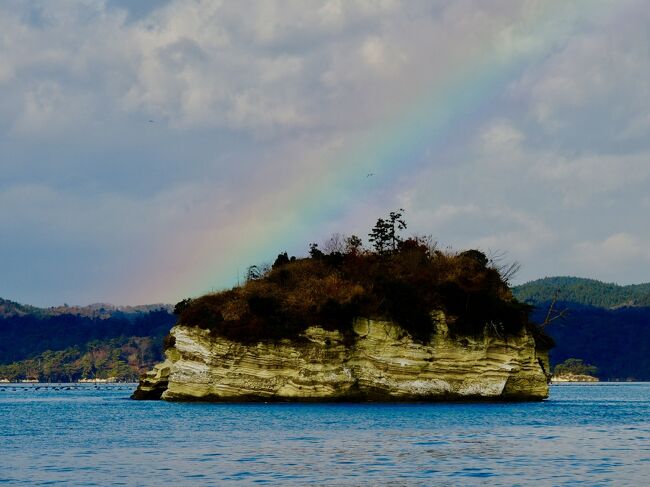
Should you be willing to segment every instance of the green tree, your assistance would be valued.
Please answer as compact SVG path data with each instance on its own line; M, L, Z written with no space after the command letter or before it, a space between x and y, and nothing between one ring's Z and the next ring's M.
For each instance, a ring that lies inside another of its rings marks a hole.
M598 372L598 368L592 365L584 363L582 359L570 358L555 366L554 371L554 375L584 375L595 376Z
M389 238L388 237L388 227L387 223L383 218L379 218L371 231L369 235L369 241L372 242L375 251L380 254L384 254L386 251Z
M272 269L275 269L287 264L291 261L290 260L287 252L285 251L284 253L280 253L277 257L272 266Z
M182 311L189 307L192 302L192 298L186 298L177 303L174 307L173 312L174 315L179 315L183 312Z
M362 248L363 244L362 239L355 235L352 235L345 240L345 249L346 253L355 255L359 253Z
M311 243L309 246L309 254L312 259L319 259L323 258L324 254L318 247L318 243Z
M369 235L369 241L373 243L374 250L380 254L384 254L390 251L392 252L396 251L399 245L403 240L399 234L399 232L407 228L406 222L402 218L404 210L400 208L399 210L390 212L388 219L379 218Z
M405 220L402 219L404 209L399 209L399 211L394 211L389 213L388 228L388 234L392 251L395 251L403 240L399 234L399 231L405 230L407 227Z

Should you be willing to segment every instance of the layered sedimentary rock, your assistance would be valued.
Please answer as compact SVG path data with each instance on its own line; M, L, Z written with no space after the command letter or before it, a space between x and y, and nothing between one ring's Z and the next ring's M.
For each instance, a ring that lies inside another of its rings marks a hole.
M525 330L514 336L503 337L495 333L486 333L481 337L454 337L449 332L442 313L433 316L436 321L435 333L427 343L416 342L394 322L356 319L353 336L344 337L340 332L311 327L296 339L246 344L211 335L207 330L177 324L171 331L173 345L166 350L166 360L158 365L143 378L133 397L137 399L220 401L316 401L366 400L395 401L503 399L508 400L541 400L548 396L548 357L545 351L536 349L534 338Z

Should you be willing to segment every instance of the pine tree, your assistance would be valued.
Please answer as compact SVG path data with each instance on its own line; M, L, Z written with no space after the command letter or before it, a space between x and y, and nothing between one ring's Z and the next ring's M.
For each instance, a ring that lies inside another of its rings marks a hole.
M404 208L399 210L390 212L388 220L379 218L369 235L369 241L373 243L373 246L376 252L382 255L387 253L396 251L399 245L403 240L398 232L407 228L406 222L402 219Z

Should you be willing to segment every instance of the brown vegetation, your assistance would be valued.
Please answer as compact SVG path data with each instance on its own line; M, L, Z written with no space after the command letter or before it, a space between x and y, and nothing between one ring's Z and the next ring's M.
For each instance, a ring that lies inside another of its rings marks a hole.
M315 244L310 245L310 257L295 259L281 253L272 268L261 274L256 273L243 285L223 292L206 295L194 300L185 300L176 307L181 323L211 330L214 334L241 341L271 340L298 336L307 326L316 325L349 333L354 317L393 319L417 340L428 340L435 329L430 312L441 308L446 314L451 333L464 336L490 333L502 336L516 334L525 326L538 335L540 346L550 346L551 342L528 319L530 307L514 299L498 265L492 265L482 251L472 250L459 253L438 251L429 240L417 237L401 240L388 230L389 245L374 244L375 250L362 249L359 238L353 236L343 243L338 235L336 245L325 246L330 253L321 252Z

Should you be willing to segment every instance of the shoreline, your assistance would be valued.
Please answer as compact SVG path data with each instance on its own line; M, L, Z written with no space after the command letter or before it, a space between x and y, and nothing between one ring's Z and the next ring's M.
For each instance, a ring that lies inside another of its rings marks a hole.
M5 387L18 387L16 386L25 387L50 387L73 386L92 386L96 385L109 386L116 386L135 385L137 386L138 382L0 382L0 388Z

